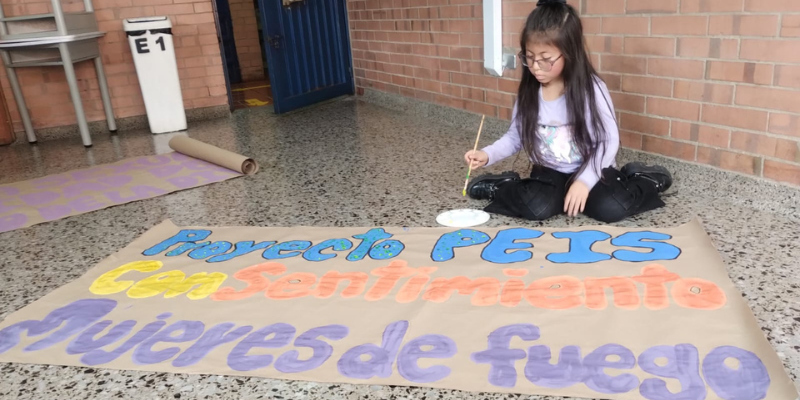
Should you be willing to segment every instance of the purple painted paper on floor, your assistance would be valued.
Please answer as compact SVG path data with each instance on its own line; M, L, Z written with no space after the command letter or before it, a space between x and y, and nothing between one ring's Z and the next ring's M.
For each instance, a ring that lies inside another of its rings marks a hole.
M213 164L175 152L163 155L138 157L118 162L15 183L0 185L0 233L14 230L126 203L155 197L177 191L206 185L237 177L242 174Z

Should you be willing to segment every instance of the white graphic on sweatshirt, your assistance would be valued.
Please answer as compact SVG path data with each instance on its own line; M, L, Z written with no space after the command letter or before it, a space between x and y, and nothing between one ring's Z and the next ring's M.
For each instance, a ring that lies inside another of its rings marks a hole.
M569 125L553 126L539 125L539 129L538 133L540 138L539 150L544 160L555 163L580 164L583 160L573 140L571 128Z

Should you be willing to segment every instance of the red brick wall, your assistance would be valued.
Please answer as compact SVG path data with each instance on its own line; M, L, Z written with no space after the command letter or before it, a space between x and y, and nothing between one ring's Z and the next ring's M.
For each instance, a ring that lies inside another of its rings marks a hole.
M255 9L253 0L229 0L236 47L243 82L259 80L264 79L264 75L262 55L259 39L259 35Z
M94 5L100 30L108 33L100 41L100 48L112 97L116 118L144 115L145 110L127 39L122 29L122 20L126 18L161 15L171 16L178 67L183 89L184 104L187 109L223 105L227 103L227 94L211 0L94 0ZM75 115L62 67L18 68L18 74L35 129L75 124ZM88 121L99 121L105 119L93 62L84 62L76 65L76 72ZM23 15L49 12L52 4L46 0L1 0L7 16ZM0 81L16 131L23 131L20 117L4 69L0 69ZM83 11L83 2L66 0L62 2L66 11Z
M569 0L581 11L593 61L609 85L620 117L622 144L630 147L800 186L800 0ZM371 88L497 117L509 119L521 69L506 72L503 78L490 77L482 68L482 2L478 0L348 0L357 88ZM535 0L503 0L504 45L518 48L519 32Z

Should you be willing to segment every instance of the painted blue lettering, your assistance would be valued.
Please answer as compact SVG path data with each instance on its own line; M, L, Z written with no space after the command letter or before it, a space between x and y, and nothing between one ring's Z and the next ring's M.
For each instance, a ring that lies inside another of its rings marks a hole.
M315 261L315 262L327 260L336 257L336 254L324 254L320 251L331 248L335 251L343 251L350 250L354 244L348 239L328 239L310 248L303 253L303 258L309 261Z
M311 241L294 240L296 241L289 241L276 244L270 247L263 252L262 257L269 260L289 258L297 256L304 250L311 246ZM287 251L286 254L282 252Z
M437 241L432 252L431 257L433 261L440 262L448 261L454 258L455 254L455 249L461 247L466 247L485 243L489 241L490 237L483 232L471 229L463 229L444 234Z
M188 256L193 259L198 260L205 259L212 256L216 256L225 253L233 247L232 243L225 241L217 241L203 247L194 250L189 253Z
M369 251L376 242L380 240L391 238L393 235L385 232L383 228L375 228L369 230L367 233L363 234L354 235L353 238L360 239L361 243L353 251L348 254L347 259L349 261L356 261L363 260L367 255Z
M395 240L386 240L379 243L370 249L369 255L372 259L379 260L384 260L393 258L398 256L403 250L405 246L402 242Z
M264 249L276 243L276 241L269 241L261 242L257 244L253 241L243 241L235 243L235 249L231 253L215 256L210 258L205 262L214 263L227 261L240 256L245 255L258 250Z
M670 235L654 232L645 231L643 232L629 232L612 239L611 244L615 246L649 249L652 250L645 253L627 250L618 250L611 253L616 259L629 262L640 262L660 260L672 260L677 259L681 252L679 248L671 244L662 242L662 241L672 239Z
M192 242L204 240L213 232L209 230L188 230L184 229L174 236L159 243L144 251L142 254L146 256L153 256L161 253L165 251L175 244Z
M555 232L551 235L556 238L568 238L570 242L569 252L565 253L552 253L546 256L547 260L556 263L568 263L577 264L592 263L612 259L609 255L601 253L595 252L591 249L595 242L606 240L612 236L604 232L590 230L577 232Z
M525 249L535 247L530 243L516 243L516 240L535 239L543 235L542 231L525 228L513 228L500 231L495 237L484 249L481 256L484 260L494 263L503 264L514 263L526 261L532 258L532 252L525 250L516 251L509 253L508 250L515 249Z

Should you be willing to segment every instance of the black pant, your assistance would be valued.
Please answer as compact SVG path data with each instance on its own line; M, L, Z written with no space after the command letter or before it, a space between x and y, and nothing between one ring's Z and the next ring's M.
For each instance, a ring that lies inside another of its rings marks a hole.
M534 166L530 178L503 184L497 189L494 200L485 208L486 212L531 220L544 220L556 215L563 213L565 196L572 176L546 167ZM602 171L602 179L591 189L584 210L585 215L597 220L608 223L619 221L630 216L655 209L665 205L659 197L659 192L653 182L639 177L629 179L613 168L607 168Z

